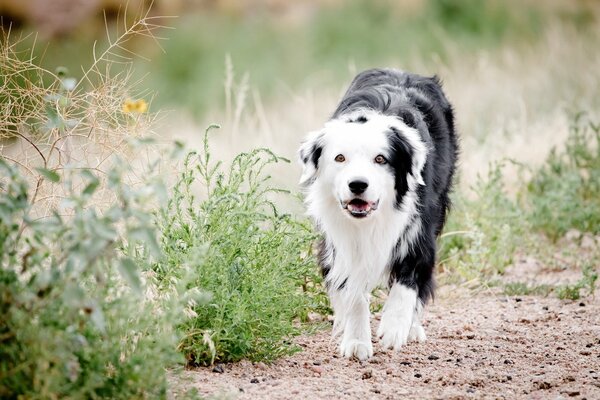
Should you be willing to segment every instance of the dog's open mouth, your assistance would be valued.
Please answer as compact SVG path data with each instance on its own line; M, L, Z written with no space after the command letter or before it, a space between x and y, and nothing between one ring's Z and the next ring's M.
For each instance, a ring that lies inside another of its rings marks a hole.
M350 215L356 218L363 218L369 215L373 211L377 209L379 201L375 202L370 202L357 198L342 203L342 207L347 210Z

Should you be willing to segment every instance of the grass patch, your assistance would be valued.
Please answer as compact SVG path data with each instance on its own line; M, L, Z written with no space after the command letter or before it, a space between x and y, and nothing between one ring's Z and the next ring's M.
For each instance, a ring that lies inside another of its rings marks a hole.
M579 114L574 119L564 150L560 151L554 149L544 164L538 170L533 172L533 176L522 195L523 206L528 210L528 219L533 228L543 232L554 241L563 236L569 229L573 229L594 234L600 233L600 125L586 118L585 114Z
M579 281L572 285L561 285L556 288L556 294L561 299L565 299L576 300L585 295L593 295L595 291L595 285L598 278L598 273L595 269L593 258L592 260L586 260L584 265L582 267L582 276Z
M526 283L522 282L512 282L503 285L503 293L509 296L530 295L534 295L546 297L556 289L553 286L544 284L540 285L530 285Z
M535 255L550 265L554 263L552 256L560 249L539 249L535 235L540 234L555 242L571 229L598 235L600 230L600 126L579 113L575 118L564 149L552 151L545 164L536 169L526 169L522 166L523 172L528 172L530 177L521 181L517 196L508 196L503 180L503 163L493 166L486 177L480 177L470 193L454 196L455 205L440 241L440 270L448 273L445 277L451 281L479 281L490 282L503 274L506 267L511 264L513 255L517 250L522 253ZM594 266L594 256L584 254L574 264L583 263L581 279L576 284L555 286L537 285L531 286L524 283L512 283L504 285L504 293L513 295L533 294L546 295L553 291L559 298L576 299L583 295L593 294L598 274Z
M158 223L162 234L161 243L166 258L153 266L160 286L168 287L174 282L185 281L188 286L196 287L208 293L209 297L207 304L190 304L188 311L189 318L181 327L185 336L179 346L191 365L202 365L246 359L268 361L297 350L289 340L302 331L300 323L310 310L322 308L326 301L320 286L320 278L311 249L315 238L309 223L279 212L272 200L273 195L287 195L284 191L271 187L264 169L273 164L287 161L264 148L240 154L226 167L219 161L214 162L211 158L207 130L205 135L203 152L187 154L180 178L174 187L167 207L160 212ZM205 191L203 196L194 195L194 186Z
M495 275L502 274L504 270L512 261L513 254L522 243L527 227L523 219L523 212L518 205L506 192L503 181L502 168L504 164L500 163L492 167L486 177L480 176L469 194L465 195L455 194L453 198L454 205L440 242L439 258L441 272L447 272L461 280L488 279Z

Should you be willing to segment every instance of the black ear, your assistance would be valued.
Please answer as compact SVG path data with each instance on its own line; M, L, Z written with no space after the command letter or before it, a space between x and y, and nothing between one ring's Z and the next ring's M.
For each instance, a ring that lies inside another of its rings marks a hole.
M323 132L313 132L308 135L306 140L302 144L299 150L299 156L303 169L299 184L304 185L311 184L317 173L319 161L323 148L322 140L323 136Z
M393 170L395 177L396 207L399 207L402 201L403 197L409 189L408 182L408 174L412 174L413 153L413 149L401 133L396 127L390 127L390 131L388 137L390 147L389 164Z

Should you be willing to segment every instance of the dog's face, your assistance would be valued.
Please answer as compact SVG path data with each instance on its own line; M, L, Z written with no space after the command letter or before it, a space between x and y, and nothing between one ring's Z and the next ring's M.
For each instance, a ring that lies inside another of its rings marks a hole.
M416 132L397 118L370 112L363 112L329 121L321 131L310 134L308 140L304 142L300 150L300 156L303 167L301 184L311 186L311 190L326 198L337 204L339 210L352 219L365 219L376 213L383 207L391 208L397 205L406 191L420 180L420 174L424 161L426 152L422 142L411 143L411 139L417 137Z

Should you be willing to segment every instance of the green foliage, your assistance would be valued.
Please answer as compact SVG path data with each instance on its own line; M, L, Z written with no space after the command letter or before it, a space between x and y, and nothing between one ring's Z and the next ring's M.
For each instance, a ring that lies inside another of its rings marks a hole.
M269 360L296 350L289 342L290 337L301 332L299 323L310 310L323 305L324 299L311 249L315 237L306 221L300 221L289 215L280 213L271 198L284 192L269 186L269 177L263 172L270 164L286 161L265 148L239 154L226 169L220 161L212 162L208 142L209 127L205 133L203 154L189 153L185 159L182 175L174 187L167 207L161 210L158 221L162 234L161 243L166 258L153 266L159 285L165 288L183 281L190 287L200 288L211 296L206 304L190 303L187 312L189 318L182 326L184 337L179 346L190 364L210 364L215 361L235 361L244 358L252 360ZM201 198L193 193L198 184L205 193Z
M494 275L503 273L505 267L511 263L513 254L518 250L547 258L549 254L542 254L534 241L529 240L532 231L537 231L555 241L563 236L570 229L596 234L600 233L600 126L585 119L582 113L575 118L564 151L553 150L544 165L532 171L531 179L520 181L521 187L516 200L507 195L503 180L502 163L492 167L487 177L479 178L470 195L455 196L455 205L440 241L440 263L443 270L462 280L483 280L488 282ZM597 274L594 269L593 257L585 256L579 261L584 262L582 277L577 283L570 285L550 286L544 285L532 286L519 282L504 285L504 292L509 295L520 295L531 294L546 295L553 291L559 298L576 299L584 293L593 295Z
M593 295L595 291L595 284L598 279L598 274L594 268L593 260L589 260L582 266L582 278L573 285L561 285L556 288L557 296L561 299L578 300L582 295L582 290L587 295Z
M524 206L528 211L528 219L534 228L542 231L553 240L560 238L570 229L577 229L583 232L600 233L600 125L587 119L581 114L575 118L564 151L559 151L554 148L543 166L533 173L533 177L527 186L526 191L522 194Z
M164 366L179 359L174 351L176 340L171 321L155 315L155 306L142 295L144 289L138 266L118 250L127 241L129 246L137 246L139 239L153 237L152 215L144 209L150 193L146 185L133 190L122 181L123 169L118 165L109 171L107 186L114 196L114 205L101 212L90 203L100 179L90 171L57 173L39 171L54 185L72 186L74 181L81 180L87 183L82 190L72 190L48 218L38 218L32 208L26 182L17 170L0 159L1 181L0 210L0 397L8 399L25 398L37 399L58 398L158 398L166 397L166 379Z
M543 284L541 285L529 285L523 282L512 282L504 285L504 294L509 296L528 295L548 296L554 289L552 286Z
M502 173L502 164L497 164L490 169L487 177L479 177L476 184L472 189L471 196L454 196L454 206L440 241L440 251L439 258L445 270L456 273L463 279L469 280L503 273L505 267L511 263L514 252L522 242L522 238L527 227L523 220L522 212L515 201L508 196L505 190Z

